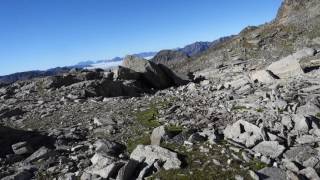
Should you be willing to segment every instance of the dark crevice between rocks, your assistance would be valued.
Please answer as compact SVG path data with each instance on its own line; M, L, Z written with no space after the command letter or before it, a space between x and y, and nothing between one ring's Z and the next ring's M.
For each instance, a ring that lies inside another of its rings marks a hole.
M266 69L267 73L269 73L273 78L278 79L280 79L280 77L279 77L272 72L273 71L267 70Z

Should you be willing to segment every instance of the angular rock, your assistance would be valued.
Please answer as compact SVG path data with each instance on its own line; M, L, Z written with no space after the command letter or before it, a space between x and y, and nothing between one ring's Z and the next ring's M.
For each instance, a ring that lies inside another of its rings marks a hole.
M264 168L258 171L258 174L261 179L268 180L287 180L286 176L286 172L283 170L279 168L273 167L268 167Z
M123 163L121 162L116 162L109 164L104 164L100 162L98 162L98 163L92 166L87 169L86 170L87 173L98 175L103 178L105 178L116 177L117 173L119 170L123 165Z
M166 134L166 131L165 126L160 126L156 128L152 131L152 133L150 138L151 140L151 145L160 145L160 144L162 140Z
M308 132L310 128L311 124L309 120L304 116L300 114L296 114L298 115L294 115L293 118L294 125L294 129L301 132Z
M256 81L267 84L272 83L276 80L276 77L270 72L266 70L262 70L254 72L250 75L250 77L252 81Z
M140 159L146 158L145 163L150 164L151 164L157 159L162 161L166 163L163 164L163 168L167 170L172 169L179 169L181 165L181 162L178 157L178 154L170 151L170 150L163 148L159 146L151 145L144 146L142 145L138 145L135 150L131 153L130 158L136 160L136 161L140 161Z
M117 176L116 180L130 180L133 176L136 171L136 169L139 165L141 163L135 160L130 159L119 171Z
M117 156L119 154L123 152L124 148L124 146L118 143L111 141L107 140L103 140L99 139L94 144L97 153L105 155Z
M98 164L98 163L101 164L110 164L114 161L113 158L110 157L106 155L100 153L96 153L90 160L93 165Z
M291 77L302 74L304 73L299 63L299 60L302 58L310 56L313 56L315 52L314 49L309 48L305 48L291 55L284 58L269 65L267 69L280 78L283 79Z
M144 80L155 88L160 89L169 88L172 84L173 86L172 82L166 73L156 64L151 61L145 60L145 59L133 56L126 56L124 60L122 65L125 67L137 72L141 73Z
M52 155L53 155L54 151L51 150L45 147L42 147L36 151L26 159L24 160L27 162L32 162L36 161L40 159L47 158Z
M298 144L310 144L318 142L320 142L320 138L319 137L315 137L311 135L305 135L301 136L298 138L296 140Z
M311 180L319 180L320 178L316 171L312 168L310 167L308 167L300 171L300 173Z
M320 108L316 105L310 102L307 102L306 104L297 108L297 114L300 114L306 116L315 116L320 112Z
M140 77L141 79L142 74L131 69L125 67L119 66L117 69L113 70L114 76L114 78L121 80L139 80Z
M284 152L285 148L285 147L281 145L276 141L263 141L254 147L253 150L254 151L258 153L260 153L264 155L272 158L276 158L278 157Z
M10 176L8 176L1 179L3 180L30 180L32 177L33 176L32 173L31 173L28 171L20 171L16 173Z
M230 86L236 90L239 89L244 86L251 83L249 81L246 77L241 77L238 79L234 80L230 82L228 82L223 86L228 87Z
M305 161L314 156L318 156L318 150L312 148L312 147L304 145L305 146L302 146L292 147L283 154L284 158L291 161L295 161L302 164Z
M14 153L19 155L26 154L31 154L33 151L32 147L25 141L24 142L20 142L12 145L12 149Z
M246 121L240 120L231 125L229 125L225 128L224 133L225 138L230 139L231 139L236 142L246 145L247 147L251 147L258 143L258 142L262 140L262 137L260 128Z

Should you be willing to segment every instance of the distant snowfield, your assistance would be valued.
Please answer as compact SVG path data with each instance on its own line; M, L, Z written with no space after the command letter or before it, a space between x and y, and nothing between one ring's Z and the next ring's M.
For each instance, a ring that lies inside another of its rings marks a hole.
M105 62L92 64L88 67L84 68L87 69L95 69L99 68L104 69L108 69L118 66L122 64L123 60L119 60L121 61L107 62ZM149 57L145 57L143 58L149 60L153 58L155 56L147 56Z

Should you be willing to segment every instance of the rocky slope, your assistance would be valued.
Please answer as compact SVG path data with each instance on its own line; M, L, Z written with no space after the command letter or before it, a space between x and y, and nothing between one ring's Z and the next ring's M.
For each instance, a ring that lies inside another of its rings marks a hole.
M300 49L306 47L319 47L320 45L319 37L320 33L319 28L320 21L319 14L319 2L315 0L299 1L291 0L285 0L279 10L277 17L272 22L258 26L250 26L241 31L238 35L230 39L217 44L199 55L176 63L175 65L169 66L182 73L193 72L220 65L232 63L232 61L241 60L249 61L254 60L258 67L262 67L270 63L295 52Z
M289 29L289 24L293 27L298 27L297 21L290 21L294 7L298 3L300 8L297 12L313 13L312 8L319 4L316 0L300 1L286 0L283 4L276 20L269 24L258 27L250 27L241 32L238 36L212 48L181 67L180 71L194 70L192 82L181 78L165 66L129 55L121 66L110 71L93 70L68 72L63 75L18 82L0 88L0 179L56 179L60 180L125 179L275 179L279 180L296 179L320 179L320 97L320 49L315 40L320 36L315 33L309 40L307 33L316 29ZM301 18L311 18L313 22L317 21L317 16L311 14ZM295 48L284 50L284 42L291 44ZM182 61L173 65L182 65ZM252 44L258 46L253 49Z

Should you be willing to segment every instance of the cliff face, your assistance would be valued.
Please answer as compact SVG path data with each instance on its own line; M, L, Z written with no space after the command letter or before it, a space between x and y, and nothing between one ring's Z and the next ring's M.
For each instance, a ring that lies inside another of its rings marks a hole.
M285 0L282 4L278 12L276 19L276 23L283 24L296 24L298 25L309 24L311 20L319 16L320 14L320 9L319 11L320 5L320 1L316 0Z

